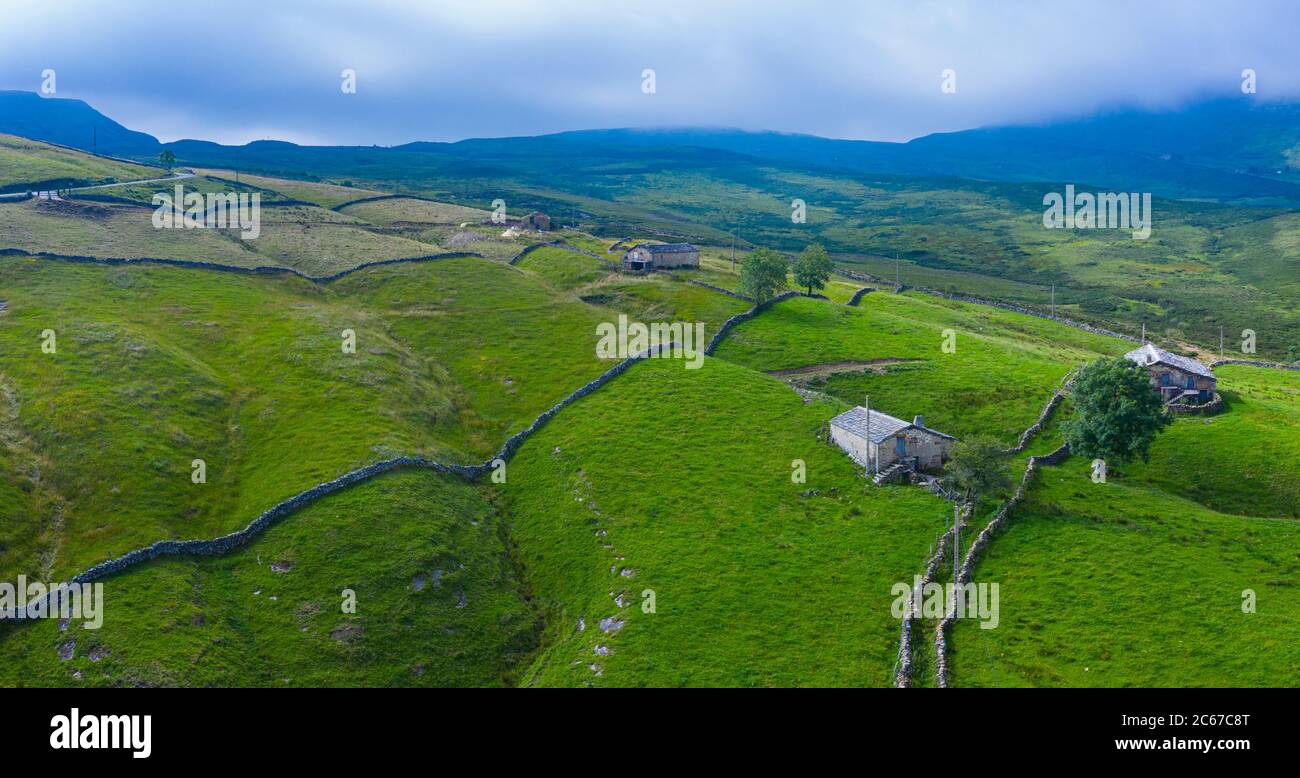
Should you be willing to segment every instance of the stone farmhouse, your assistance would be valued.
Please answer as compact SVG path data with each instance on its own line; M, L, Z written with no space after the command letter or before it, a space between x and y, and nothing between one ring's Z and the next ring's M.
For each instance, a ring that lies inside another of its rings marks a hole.
M918 416L910 423L877 411L858 406L830 419L830 438L857 463L872 472L882 472L896 464L909 465L912 470L934 472L940 470L956 438L926 427L922 416Z
M698 248L688 243L672 243L668 244L638 244L627 251L624 258L624 269L631 272L648 272L652 270L685 267L699 268L700 262L700 253Z
M1126 358L1146 367L1150 375L1151 385L1160 395L1166 405L1201 405L1209 403L1215 399L1217 381L1211 369L1193 359L1172 354L1149 343L1125 354Z

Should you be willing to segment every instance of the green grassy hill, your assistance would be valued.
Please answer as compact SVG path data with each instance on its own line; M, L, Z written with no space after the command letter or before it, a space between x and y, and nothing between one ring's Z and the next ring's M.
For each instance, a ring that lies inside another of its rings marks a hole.
M954 631L953 675L957 686L1293 686L1300 653L1292 638L1300 624L1300 523L1217 513L1198 504L1125 479L1093 484L1086 463L1073 458L1061 467L1045 469L1029 501L1002 536L992 544L975 580L1000 583L1001 625L984 631L974 621L959 621ZM1257 597L1256 612L1243 613L1243 592L1250 588Z
M0 193L62 188L153 178L167 175L162 169L98 156L17 136L0 134Z
M806 386L859 406L869 394L873 407L902 419L924 414L927 425L960 437L976 433L993 434L1011 445L1036 418L1044 403L1068 372L1098 354L1122 353L1126 344L1025 315L915 295L876 293L867 294L856 309L809 299L792 299L776 306L766 314L739 326L717 351L716 356L765 371L809 370ZM945 353L945 331L951 331L955 352Z
M897 649L898 623L889 615L891 585L910 576L941 529L947 504L914 488L865 489L850 460L815 438L822 421L841 408L834 404L806 404L776 380L712 358L696 371L669 360L650 360L580 403L526 444L511 467L506 485L512 530L526 574L547 616L546 647L521 681L527 685L778 686L802 685L877 686L888 684ZM807 463L807 484L791 483L792 458ZM642 611L651 589L656 612Z
M893 586L921 572L952 506L916 486L874 487L821 435L827 419L870 394L872 407L962 437L985 433L1013 445L1071 369L1134 344L1018 313L883 287L846 306L857 285L837 278L824 299L790 298L736 327L698 371L672 359L642 361L549 420L507 464L504 484L404 470L363 482L285 517L248 545L218 558L155 560L105 580L108 615L100 632L54 624L0 625L0 685L358 685L687 686L890 685L901 625L890 613ZM0 256L0 578L59 579L158 539L210 538L235 530L280 501L361 466L400 455L477 464L554 404L614 365L596 356L597 325L618 320L704 322L706 338L751 303L689 281L735 290L739 281L720 239L697 269L630 277L583 253L545 246L508 265L523 247L555 238L617 262L606 240L574 230L507 238L472 209L403 196L328 210L368 191L335 183L241 178L241 182L318 206L265 206L261 237L243 242L220 230L154 230L148 208L75 201L0 203L0 247L95 256L182 258L324 275L378 260L463 250L484 255L366 268L330 282L153 265L108 266ZM1290 685L1296 615L1300 376L1234 365L1219 369L1223 414L1179 419L1156 440L1150 462L1117 468L1109 484L1093 484L1077 458L1044 470L976 570L976 580L1002 583L1002 627L986 631L961 622L952 633L955 685ZM841 195L847 243L877 230L927 248L902 267L934 286L989 283L989 293L1040 303L1043 282L1066 270L1089 283L1065 288L1057 302L1073 316L1122 291L1124 310L1175 323L1197 305L1225 306L1259 328L1262 352L1286 336L1291 310L1259 290L1290 267L1289 222L1184 206L1182 223L1143 247L1103 237L1033 237L981 186L946 183L943 198L916 184L798 180L781 171L736 171L721 190L706 177L645 172L658 194L619 194L665 223L730 191L785 231L764 187L776 179ZM1068 402L1015 465L1058 446ZM931 621L917 629L920 685L933 668ZM1244 588L1259 593L1258 614L1239 612ZM883 276L892 261L845 257ZM991 495L972 522L980 528L1003 495ZM191 482L192 460L205 459L207 483ZM1271 259L1247 269L1267 233ZM356 614L339 609L345 588L357 593ZM57 352L42 352L43 331L56 332ZM117 188L146 202L153 186ZM791 481L796 459L807 467L807 483ZM356 353L342 350L344 330L356 333ZM699 186L673 206L667 191ZM200 176L196 188L228 185Z
M500 520L484 493L457 480L422 472L389 475L331 497L291 517L240 552L216 559L160 561L105 582L105 620L102 629L61 631L55 621L45 621L14 630L0 626L0 686L480 686L512 684L538 639L538 621L508 554ZM344 589L356 594L355 613L343 613Z

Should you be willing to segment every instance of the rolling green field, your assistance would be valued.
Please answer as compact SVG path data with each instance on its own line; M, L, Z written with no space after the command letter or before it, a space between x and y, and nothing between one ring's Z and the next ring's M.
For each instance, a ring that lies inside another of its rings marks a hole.
M33 253L47 252L54 254L124 258L157 257L210 262L245 267L273 264L255 251L250 244L231 237L225 231L213 229L157 229L152 225L152 208L115 205L72 200L58 201L33 200L19 203L0 202L0 247L21 249Z
M243 267L284 267L312 276L326 276L370 262L443 253L474 252L502 262L541 237L510 239L500 237L499 231L415 230L411 232L381 228L350 215L309 206L265 206L260 209L260 233L245 238L239 228L159 229L153 226L153 208L145 206L155 189L171 192L165 184L95 190L101 193L140 199L140 207L84 200L0 202L0 248L17 248L28 252L130 259L149 257L204 261ZM186 178L184 185L196 180L195 191L237 191L221 182ZM376 209L393 201L380 201Z
M508 554L500 519L487 495L461 481L424 472L388 475L331 497L292 516L241 551L217 559L159 561L105 582L103 628L60 630L55 620L0 631L0 685L11 686L480 686L511 684L538 640L538 622ZM355 593L355 613L342 611L345 589ZM61 646L73 655L59 660Z
M470 483L422 469L367 480L285 517L247 546L214 559L160 559L107 578L104 629L0 624L0 686L890 686L900 628L890 611L896 582L911 582L952 512L950 503L914 486L876 487L823 438L825 421L869 395L876 409L958 436L991 435L1010 447L1071 370L1098 356L1122 355L1135 344L1001 309L881 288L845 306L859 284L835 277L828 298L785 300L735 328L699 371L676 359L648 359L558 413L507 462L505 480ZM0 577L58 580L154 540L212 538L244 525L289 496L376 461L406 454L476 464L572 391L613 366L596 355L597 325L618 320L703 322L707 338L752 303L686 281L739 287L720 232L697 270L627 276L580 252L540 247L512 266L505 261L533 242L558 239L617 262L607 239L570 229L505 238L482 210L401 197L328 210L326 206L264 207L261 237L239 241L228 230L154 230L149 209L87 202L0 203L0 249L289 267L316 276L391 258L461 250L484 256L370 267L328 283L141 263L124 268L0 256ZM1080 457L1044 469L974 572L1001 585L1001 625L995 631L960 622L953 632L954 685L1294 685L1300 619L1300 373L1227 365L1217 371L1227 407L1220 415L1178 418L1152 445L1151 461L1114 468L1108 484L1093 484ZM1260 350L1278 353L1292 310L1256 291L1286 273L1292 260L1288 217L1270 224L1181 203L1172 215L1183 221L1139 247L1104 236L1036 235L1001 219L1028 191L945 182L940 197L914 181L848 181L775 169L731 170L722 190L713 177L661 171L633 173L651 189L623 191L607 234L666 238L685 212L702 218L726 191L772 233L750 229L788 251L798 249L786 206L800 192L826 193L809 200L809 222L844 244L906 245L902 281L1042 303L1043 284L1066 273L1057 299L1066 314L1100 315L1105 304L1149 316L1172 337L1193 333L1189 309L1204 304L1232 306L1233 315L1259 318ZM329 183L242 175L240 181L294 199L332 206L413 181L331 174ZM1028 456L1053 450L1071 410L1068 400L1028 450L1013 458L1017 479ZM928 685L933 666L932 621L917 622L918 685ZM841 255L845 262L887 278L893 261L869 251ZM594 209L618 176L595 183L583 198ZM972 528L988 520L1005 494L981 503ZM1241 613L1245 588L1258 593L1258 612ZM203 459L207 483L193 483L193 460ZM343 612L345 589L357 595L355 613ZM145 200L153 185L120 188Z
M1086 463L1073 458L1060 467L1044 469L1029 501L990 549L975 573L975 581L999 582L1001 622L996 629L981 630L975 621L959 621L953 632L953 676L957 686L1294 686L1300 654L1293 637L1300 624L1300 526L1295 521L1223 514L1124 478L1093 484ZM1255 613L1243 613L1243 592L1250 588L1257 597Z
M1152 451L1151 462L1131 465L1128 475L1168 493L1184 497L1223 513L1300 519L1300 373L1231 365L1216 369L1221 392L1229 404L1226 412L1207 418L1189 417L1179 419L1161 435Z
M0 192L25 191L36 188L51 189L162 177L167 174L159 168L100 157L53 145L10 135L0 134Z
M716 356L768 372L820 366L843 367L807 382L807 386L859 406L868 394L873 407L905 420L923 414L927 426L959 437L979 433L996 436L1010 446L1035 419L1047 399L1069 371L1099 354L1124 353L1126 343L1020 314L919 296L872 292L856 308L799 298L780 303L762 316L738 326L717 351ZM951 332L953 353L944 352L945 332Z
M179 180L154 181L102 187L89 191L77 193L82 198L92 203L95 196L109 196L129 200L152 207L154 194L164 194L174 201L176 187L181 185L184 195L193 192L203 194L259 194L261 203L275 203L288 199L277 192L206 176L197 175Z
M519 267L538 274L558 289L569 290L589 285L609 275L611 271L608 265L590 256L559 248L544 247L532 251L516 264Z
M510 468L505 490L524 571L547 615L546 646L521 682L531 685L705 686L888 685L897 649L898 622L890 616L890 586L909 577L942 527L947 504L919 490L902 487L866 490L851 461L815 438L822 421L841 408L834 404L805 404L778 381L711 358L697 371L672 360L649 360L577 405L525 445ZM807 462L807 484L791 483L791 459ZM604 618L625 622L613 634L600 629ZM647 590L654 592L655 613L642 612Z
M324 208L332 208L352 200L386 194L380 191L315 181L307 181L255 175L231 170L197 169L197 173L233 181L237 175L240 182L266 190L277 192L290 199L313 203Z

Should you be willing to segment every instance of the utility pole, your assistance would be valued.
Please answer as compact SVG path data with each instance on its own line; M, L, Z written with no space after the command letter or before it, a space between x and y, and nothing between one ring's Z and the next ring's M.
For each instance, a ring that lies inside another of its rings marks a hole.
M1055 299L1055 286L1053 282L1051 288L1051 312L1052 318L1056 318Z
M736 268L735 251L735 233L734 228L731 232L732 241L731 246L731 263L733 274Z
M960 505L954 501L953 547L954 567L953 579L954 593L954 615L959 618L963 607L959 576L960 570L960 546L959 542L960 530L959 518L960 512Z
M895 252L896 278L896 287L901 286L900 279L899 260L897 252Z
M1220 341L1219 354L1222 358L1224 349L1224 329L1221 324L1220 331Z
M1144 346L1146 343L1145 328L1145 324L1143 321L1142 328L1141 342Z

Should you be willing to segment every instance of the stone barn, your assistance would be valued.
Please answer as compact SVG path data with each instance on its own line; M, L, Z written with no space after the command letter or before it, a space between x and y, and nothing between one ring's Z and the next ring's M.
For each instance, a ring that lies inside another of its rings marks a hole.
M534 211L521 218L518 223L518 228L540 231L550 231L552 228L550 217L543 213Z
M1202 405L1212 402L1216 395L1217 382L1212 370L1194 359L1172 354L1152 344L1147 344L1127 353L1124 357L1146 367L1150 376L1151 385L1160 395L1166 405Z
M640 244L627 251L624 258L624 269L634 272L648 272L653 270L686 267L698 268L700 263L700 253L698 248L688 243L673 243L669 244Z
M926 427L922 416L918 416L910 423L877 411L858 406L835 417L829 421L830 438L857 463L872 472L882 472L896 463L911 464L914 470L932 472L940 470L956 438Z

